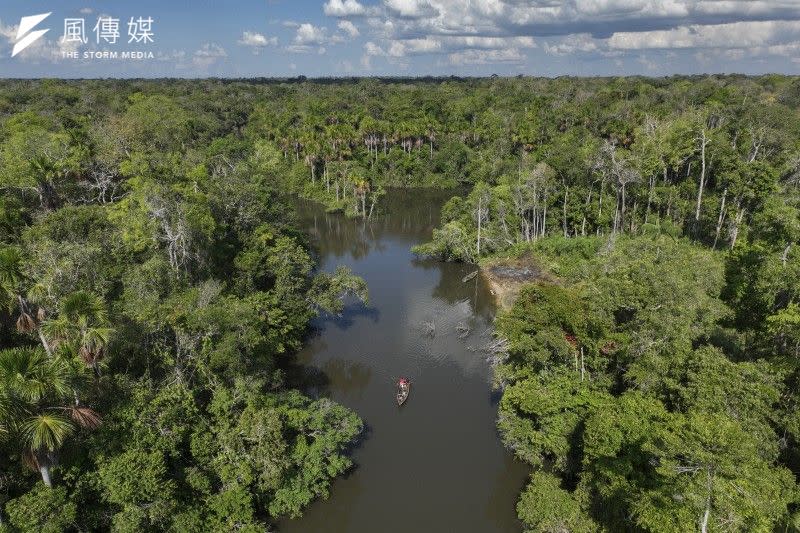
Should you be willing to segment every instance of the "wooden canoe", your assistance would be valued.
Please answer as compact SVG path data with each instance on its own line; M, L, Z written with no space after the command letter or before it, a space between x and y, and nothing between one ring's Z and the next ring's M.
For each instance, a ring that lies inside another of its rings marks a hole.
M398 383L396 396L396 400L398 405L399 406L403 405L406 401L409 395L410 391L410 381L405 384Z

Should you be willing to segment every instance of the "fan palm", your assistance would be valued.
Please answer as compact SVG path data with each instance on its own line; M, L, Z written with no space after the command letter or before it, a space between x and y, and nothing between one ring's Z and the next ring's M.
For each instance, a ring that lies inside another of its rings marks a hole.
M22 270L22 260L21 255L18 249L10 246L0 248L0 304L6 307L10 310L17 304L17 299L20 292L20 287L24 278Z
M16 323L18 331L22 333L29 333L36 332L48 355L52 356L52 351L39 326L45 315L43 307L39 307L37 313L38 320L34 318L32 308L29 301L24 297L22 287L26 277L23 270L23 259L19 249L9 246L0 248L0 304L10 311L17 305L20 313Z
M48 486L52 486L50 470L56 461L58 452L66 440L78 427L95 428L100 425L100 417L90 408L70 405L71 383L73 376L69 363L61 358L51 358L40 347L32 348L27 347L0 350L0 430L15 438L29 464L40 471L43 481Z
M0 444L8 436L9 432L8 421L10 417L10 404L8 395L6 390L0 390Z
M45 323L43 327L48 336L54 340L59 347L64 347L75 354L99 376L99 362L105 354L106 348L113 331L110 327L104 303L99 297L84 291L78 291L66 297L61 303L58 317Z

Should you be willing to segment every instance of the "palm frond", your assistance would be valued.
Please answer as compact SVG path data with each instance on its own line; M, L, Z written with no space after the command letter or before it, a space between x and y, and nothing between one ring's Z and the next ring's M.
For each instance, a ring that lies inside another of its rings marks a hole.
M18 289L24 278L22 267L22 257L20 252L17 248L9 246L4 246L0 248L0 297L10 305L16 296Z
M17 396L31 403L37 403L47 396L64 397L70 393L69 381L71 373L68 362L60 358L50 359L41 347L20 347L0 351L0 384L6 394Z
M31 316L22 311L16 323L17 331L21 333L30 333L36 329L36 322Z
M60 448L63 443L74 431L74 426L71 421L55 414L43 413L33 417L21 426L21 431L23 439L31 450L38 451L54 451Z
M104 303L98 296L85 291L78 291L65 297L61 303L60 310L61 314L65 316L71 321L77 323L81 318L86 321L100 325L104 325L107 320L107 316Z
M102 423L102 418L98 413L89 407L81 406L69 406L67 409L71 419L79 426L86 429L97 429Z

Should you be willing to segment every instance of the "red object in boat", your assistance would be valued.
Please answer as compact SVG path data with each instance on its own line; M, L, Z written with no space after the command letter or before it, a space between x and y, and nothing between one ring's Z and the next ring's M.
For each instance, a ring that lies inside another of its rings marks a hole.
M405 378L401 378L397 383L397 387L396 400L399 407L404 404L407 399L410 392L410 381Z

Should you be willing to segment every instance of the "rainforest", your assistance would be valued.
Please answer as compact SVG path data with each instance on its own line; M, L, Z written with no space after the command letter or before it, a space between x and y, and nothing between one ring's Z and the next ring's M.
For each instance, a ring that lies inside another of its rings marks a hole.
M643 532L800 531L800 77L716 75L657 78L412 78L197 80L1 80L0 99L0 531L403 531L386 517L407 498L419 497L417 531ZM397 410L392 382L403 374L413 381L408 404ZM391 493L405 474L425 481Z

